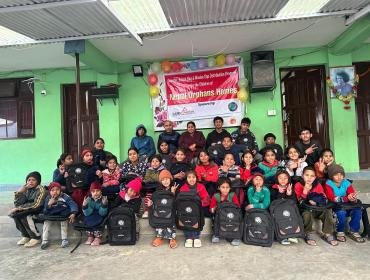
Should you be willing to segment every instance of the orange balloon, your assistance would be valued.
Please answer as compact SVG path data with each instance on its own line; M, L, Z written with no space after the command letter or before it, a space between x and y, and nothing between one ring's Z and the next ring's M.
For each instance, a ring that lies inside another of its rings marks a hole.
M162 62L161 65L162 70L164 73L168 73L171 72L172 66L170 62L171 61L166 60Z

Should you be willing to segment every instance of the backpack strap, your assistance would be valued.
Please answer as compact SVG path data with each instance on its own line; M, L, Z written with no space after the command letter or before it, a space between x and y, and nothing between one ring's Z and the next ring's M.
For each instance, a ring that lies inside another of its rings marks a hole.
M215 197L217 204L221 202L221 198L220 193L215 193Z
M219 203L221 202L221 194L219 193L215 193L216 202ZM227 201L232 202L232 198L234 194L234 192L229 192L228 195Z

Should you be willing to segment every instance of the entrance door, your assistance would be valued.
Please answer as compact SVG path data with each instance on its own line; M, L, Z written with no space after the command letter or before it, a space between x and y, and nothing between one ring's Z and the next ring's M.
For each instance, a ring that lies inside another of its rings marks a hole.
M325 92L325 70L324 66L314 66L310 67L298 68L280 69L282 96L284 139L285 144L293 144L299 140L298 133L299 129L303 127L309 127L312 131L314 139L318 139L323 147L329 147L327 108L327 104Z
M87 146L92 147L94 140L99 136L99 122L96 98L90 95L88 91L95 84L80 84L80 106L81 114L82 136L81 134L82 142L82 147ZM77 153L77 125L76 102L76 95L75 84L63 85L63 101L64 123L64 151L72 154L75 161L78 161L79 157Z
M357 125L358 147L360 166L361 169L365 169L370 168L370 62L365 63L355 63L356 74L360 76L358 88L358 96L355 101L356 105L357 119Z

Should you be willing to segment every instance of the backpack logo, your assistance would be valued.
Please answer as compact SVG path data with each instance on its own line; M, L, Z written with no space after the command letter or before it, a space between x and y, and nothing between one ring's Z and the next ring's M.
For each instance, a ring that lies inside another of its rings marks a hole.
M161 203L162 205L166 205L168 202L168 200L164 198L164 199L161 200Z
M234 214L230 212L230 213L227 214L227 218L232 219L234 218Z
M262 222L262 221L261 217L257 217L256 216L255 221L257 224L261 224Z
M282 214L283 214L284 217L290 217L290 212L288 210L284 210Z
M217 150L214 150L213 153L215 155L219 154L218 153Z
M123 226L124 226L125 223L124 220L119 220L118 223L118 225Z
M192 208L190 207L186 207L185 210L187 213L191 213L192 212Z
M80 174L82 172L81 168L76 168L75 171L76 174Z

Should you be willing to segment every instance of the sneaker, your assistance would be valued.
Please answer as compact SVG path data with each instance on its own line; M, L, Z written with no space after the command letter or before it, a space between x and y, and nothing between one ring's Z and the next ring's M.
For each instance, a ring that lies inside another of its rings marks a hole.
M17 245L21 246L19 245L24 245L31 240L29 239L31 238L23 237L17 242Z
M287 239L283 239L280 243L283 245L290 245L290 241Z
M192 248L193 246L193 240L191 239L186 239L185 244L184 243L185 248Z
M68 247L69 245L69 241L67 239L63 239L61 243L61 247L64 248Z
M28 247L27 248L36 246L36 245L41 243L41 240L39 239L30 239L25 245L24 243L24 247Z
M97 246L101 245L102 240L100 239L102 238L96 237L91 244L91 246Z
M298 238L288 238L288 240L291 244L292 243L298 244L299 243Z
M49 246L49 242L47 241L42 241L41 245L41 249L44 250Z
M194 248L200 248L202 246L201 241L200 239L194 239Z
M88 238L84 244L87 245L91 245L91 244L94 240L94 236L88 236Z
M219 243L220 241L219 237L215 236L212 236L212 238L211 242L214 243Z
M238 239L234 239L231 241L231 245L235 246L239 246L240 244L240 240Z
M147 219L149 215L148 212L149 211L144 211L143 215L142 216L143 219Z

